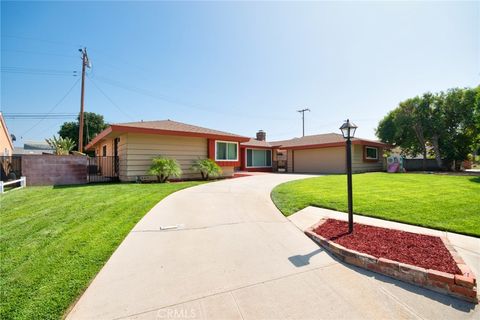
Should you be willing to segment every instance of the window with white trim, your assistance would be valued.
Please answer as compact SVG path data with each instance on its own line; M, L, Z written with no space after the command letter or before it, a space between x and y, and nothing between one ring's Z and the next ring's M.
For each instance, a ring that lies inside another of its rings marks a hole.
M215 160L218 161L237 161L238 159L238 142L217 141L216 140Z
M378 160L378 148L374 147L365 146L365 159L370 160Z
M246 156L246 166L249 167L271 167L272 165L272 155L271 150L263 149L247 149Z

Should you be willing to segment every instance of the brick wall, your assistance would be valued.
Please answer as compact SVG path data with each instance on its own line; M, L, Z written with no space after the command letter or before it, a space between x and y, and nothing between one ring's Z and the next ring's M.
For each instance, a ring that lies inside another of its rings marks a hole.
M88 161L86 156L77 156L33 155L22 155L22 175L27 177L27 186L44 185L58 185L79 184L83 184L87 183L87 167Z
M306 235L316 242L325 249L341 260L347 263L406 282L438 292L459 298L474 303L478 303L477 292L477 282L474 274L455 250L444 237L440 237L449 251L462 273L461 275L448 273L419 267L386 259L381 257L377 258L368 254L349 249L342 246L315 233L315 230L327 219L322 219L319 223L305 230Z

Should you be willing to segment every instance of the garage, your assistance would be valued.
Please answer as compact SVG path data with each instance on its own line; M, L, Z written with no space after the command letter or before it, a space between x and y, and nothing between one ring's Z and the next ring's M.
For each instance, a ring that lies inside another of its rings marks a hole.
M289 150L289 154L291 154L292 161L289 161L292 167L292 172L301 173L345 173L346 160L345 159L345 147L327 147L329 148L306 149Z
M316 135L306 136L283 141L271 142L271 144L287 151L287 172L304 173L333 174L346 173L346 155L345 140L341 134L330 133ZM352 166L353 172L381 171L383 168L383 159L382 155L386 144L377 141L355 138L352 141Z

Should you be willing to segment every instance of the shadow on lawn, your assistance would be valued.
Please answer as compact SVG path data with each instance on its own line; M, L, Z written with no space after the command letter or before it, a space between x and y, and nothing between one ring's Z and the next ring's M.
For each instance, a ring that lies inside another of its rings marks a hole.
M469 179L471 182L480 183L480 177L474 177Z
M93 187L98 187L110 185L125 185L130 183L112 182L102 182L100 183L95 183L83 184L63 185L55 185L54 184L53 189L63 189L74 188Z
M408 291L420 295L422 295L430 299L451 307L462 312L468 313L475 309L475 304L449 296L444 294L438 293L428 289L411 284L377 273L355 266L346 263L338 258L327 250L321 250L326 252L333 259L349 269L361 274L385 283L389 283Z

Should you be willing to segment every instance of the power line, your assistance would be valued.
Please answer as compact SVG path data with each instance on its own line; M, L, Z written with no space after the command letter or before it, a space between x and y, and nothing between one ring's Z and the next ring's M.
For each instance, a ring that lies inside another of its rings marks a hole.
M31 72L5 71L1 71L2 74L16 74L29 75L33 75L52 76L69 76L67 77L74 76L75 78L76 74L69 74L53 73L49 73L41 72L43 73L37 72Z
M77 56L73 55L61 54L48 52L44 52L25 50L15 50L5 49L1 49L2 53L3 52L20 53L23 54L42 55L46 55L60 57L73 58L77 58Z
M3 35L0 37L4 38L8 38L24 40L36 41L54 44L59 45L69 46L82 47L82 45L80 44L75 44L62 41L38 38L21 36L9 35Z
M128 118L131 120L134 120L134 118L119 107L118 104L117 104L100 88L92 78L87 75L87 76L89 80L94 86L110 103L118 110Z
M72 86L62 97L47 113L48 114L52 113L67 97L75 87L78 83L80 80L80 78L78 78L74 83ZM25 135L41 123L45 118L42 118L31 127L22 134L21 137L22 137Z
M13 119L61 119L70 118L78 115L70 113L69 113L5 113L3 114L4 118Z
M48 69L44 69L24 67L10 66L11 67L6 66L2 66L1 68L0 66L0 72L3 73L21 74L38 75L45 75L68 76L77 76L77 71L75 70L68 70Z
M78 72L75 70L68 70L50 69L34 68L30 67L16 66L3 66L1 67L0 68L3 70L24 71L30 72L28 71L39 72L52 72L63 73Z
M244 113L226 113L221 110L204 108L197 105L190 104L186 102L170 97L160 94L156 94L144 89L136 87L114 80L101 76L96 75L95 79L104 83L121 88L125 90L131 91L158 100L171 103L188 108L216 114L222 114L226 116L233 117L239 117L251 119L253 118L262 119L284 120L288 120L290 119L272 116L270 115L263 117L248 115Z

